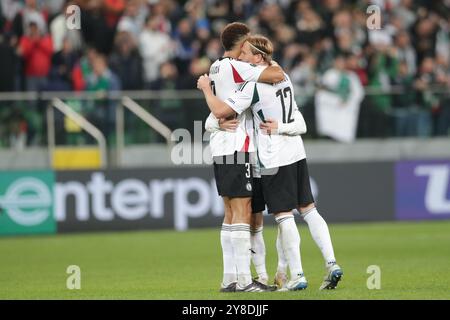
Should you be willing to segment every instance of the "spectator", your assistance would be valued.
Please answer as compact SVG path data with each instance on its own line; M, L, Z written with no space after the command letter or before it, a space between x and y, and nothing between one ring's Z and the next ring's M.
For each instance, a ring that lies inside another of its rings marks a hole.
M73 50L72 43L67 37L63 42L62 50L54 54L52 60L52 66L49 79L49 84L47 87L48 90L54 91L59 90L68 91L73 90L72 75L77 62L78 62L79 57L78 53Z
M186 89L188 90L195 86L196 86L197 81L200 76L209 72L209 70L211 63L206 57L202 57L204 58L199 58L193 59L190 63L188 67L189 68L189 72L185 73L182 80L180 89Z
M273 39L275 51L273 57L290 74L293 81L308 93L296 96L311 124L314 114L314 103L309 92L316 92L316 81L335 68L335 56L346 56L346 70L343 74L355 74L371 94L364 100L360 120L360 136L388 136L390 128L397 136L414 135L448 135L450 123L450 99L446 96L449 81L450 49L450 1L377 0L290 0L261 1L246 0L232 1L206 0L66 0L45 1L39 0L0 0L0 52L2 75L0 79L0 90L24 90L27 77L27 89L39 90L50 79L48 89L57 90L64 89L104 91L117 86L118 77L124 90L151 88L159 90L173 88L194 89L199 70L207 73L207 65L221 56L223 51L218 37L223 27L229 22L239 20L246 22L255 33L263 33ZM67 30L65 8L73 3L81 6L81 30ZM381 30L368 30L366 9L371 3L382 7ZM101 74L110 73L117 76L98 76L95 71L99 54L105 55L111 66ZM185 115L185 121L190 122L204 116L195 112ZM34 121L29 121L27 133L35 131ZM53 49L53 60L46 50L51 41ZM29 50L30 43L39 44L38 49ZM160 105L176 103L171 100L165 100ZM83 101L81 109L89 106L89 102ZM40 35L31 42L31 33ZM48 26L51 34L51 40L46 36ZM14 55L23 57L23 63ZM33 21L33 31L28 30Z
M345 56L338 56L335 61L334 67L326 72L323 77L321 83L321 87L316 96L316 112L317 130L320 135L329 137L340 142L353 142L356 137L360 104L364 95L364 91L357 75L347 69Z
M4 35L0 35L0 88L0 92L9 91L15 91L16 74L18 62L19 62L14 47L10 45L10 41Z
M113 47L116 26L117 22L117 13L113 10L120 10L121 0L118 0L119 8L118 9L111 5L109 12L108 7L103 5L103 1L97 0L89 0L91 1L86 1L81 4L82 13L81 14L81 25L83 26L81 29L82 34L85 44L96 49L99 52L103 54L109 54Z
M355 73L358 77L360 81L363 86L367 86L368 82L368 76L366 70L366 65L367 63L363 57L356 54L352 54L348 56L347 61L347 68L351 71Z
M421 64L423 59L428 56L431 56L435 54L436 43L437 25L437 15L424 13L420 19L415 26L414 30L415 36L414 42L417 54L418 64Z
M11 36L13 35L13 22L17 15L21 12L22 8L22 4L20 2L13 0L2 0L0 3L0 29L4 35ZM17 43L17 37L16 40Z
M392 79L396 77L398 73L398 61L396 48L391 46L390 42L385 43L382 41L378 42L381 38L380 37L374 47L369 47L368 70L369 85L376 91L370 96L371 105L374 109L371 121L371 130L374 135L378 137L386 137L389 133L390 126L388 121L389 117L389 114L392 104L390 92L392 84Z
M193 27L191 21L186 18L179 21L177 29L175 33L175 43L176 61L177 67L181 74L188 72L188 68L190 61L196 57L197 53L200 49L200 43L195 39Z
M28 124L26 120L22 111L15 107L11 112L9 116L6 120L6 125L9 143L9 145L17 150L23 150L27 144L27 140L29 135L28 132Z
M139 42L139 36L143 29L145 25L145 21L148 14L148 8L144 5L138 0L130 0L126 6L124 14L121 18L118 24L117 28L117 32L127 32L131 34L135 42Z
M447 20L443 19L440 20L440 23L439 30L436 37L436 55L442 58L448 66L450 63L450 49L449 51L450 45L450 16L447 16Z
M117 91L121 89L120 79L108 68L106 57L100 54L94 57L92 63L92 73L88 75L86 80L87 90L96 92L99 98L105 98L96 101L93 110L91 110L89 118L100 128L105 137L112 138L111 135L114 129L115 119L115 112L116 102L113 98L109 99L108 93L111 91Z
M50 29L51 35L53 42L53 46L54 52L60 52L63 48L63 43L65 39L71 42L71 47L76 51L81 50L82 44L81 34L79 30L69 30L66 25L66 11L67 7L75 3L69 0L63 8L62 12L53 19L50 25Z
M46 85L48 76L51 66L51 60L53 52L52 40L50 36L43 34L41 30L38 26L38 22L31 20L28 26L28 33L20 39L19 50L19 54L23 57L25 64L26 85L27 91L37 91L41 89Z
M352 14L350 10L345 9L340 11L336 13L333 19L334 33L334 37L336 40L337 47L339 52L344 53L349 53L360 54L363 46L366 40L366 36L365 29L358 24L357 21L354 21Z
M93 72L93 67L94 61L98 56L99 54L95 48L88 47L85 55L81 57L80 61L75 66L72 74L72 78L73 86L75 91L81 91L86 89L87 85L86 81L90 77Z
M393 100L392 98L393 106L391 112L394 119L394 135L398 137L402 137L415 136L417 129L417 122L416 111L417 109L415 93L413 85L414 83L414 76L410 72L408 63L405 60L399 63L399 71L396 77L393 78L393 84L397 86L400 92L393 95Z
M65 5L67 5L67 1L65 0L51 0L49 1L44 1L45 10L48 14L48 21L51 21L56 17L62 12L65 12Z
M102 3L103 14L105 17L106 22L108 26L109 27L114 29L117 25L120 19L120 18L125 10L127 0L103 0Z
M281 62L286 70L290 70L292 67L293 61L295 58L305 46L300 45L295 41L296 35L295 29L285 24L281 24L274 30L275 34L275 39L274 44L279 52L272 57L277 61Z
M222 56L223 52L222 46L219 39L218 38L214 38L209 40L206 46L204 54L210 61L214 61L218 59Z
M101 93L106 93L109 91L117 91L121 89L120 81L116 74L115 74L109 69L107 64L106 57L100 54L94 57L92 61L92 71L87 77L86 85L87 84L86 90L91 91L95 91Z
M148 19L146 27L140 36L139 47L143 59L144 75L144 80L147 85L158 78L159 69L161 64L169 60L171 57L173 49L171 40L168 34L159 30L160 18L156 17L152 17Z
M203 74L208 73L210 68L211 62L205 57L201 58L196 58L191 61L188 67L188 72L184 74L184 76L180 77L180 89L185 89L189 90L196 86L198 77ZM205 119L208 117L209 111L207 108L196 108L199 104L204 102L202 101L204 100L188 99L183 101L184 110L189 110L186 112L184 112L184 127L188 129L190 132L194 132L194 121L198 121L198 119Z
M276 3L270 2L265 2L261 7L258 17L259 19L259 31L268 35L269 37L274 38L275 31L278 26L283 24L285 19L284 15L280 7Z
M321 40L317 45L317 51L318 61L320 61L319 65L318 66L318 71L321 75L329 69L333 67L335 53L336 51L333 45L332 39L327 37L322 39Z
M28 33L28 28L31 22L35 23L41 34L47 34L47 22L48 14L43 10L41 10L38 4L38 0L25 0L25 7L17 13L13 21L13 25L12 27L14 35L18 39L22 38L26 34Z
M425 57L421 64L418 75L413 86L418 90L419 105L415 115L417 125L416 130L416 135L422 137L427 137L431 135L432 128L431 117L431 113L438 111L440 104L439 97L433 92L432 87L437 83L436 74L434 68L434 59L431 57Z
M417 68L417 63L416 54L414 49L411 44L410 39L408 32L404 31L399 31L397 35L396 34L395 44L397 48L399 62L405 62L407 67L407 71L409 75L415 75Z
M332 37L333 35L333 20L334 16L343 6L343 1L341 0L325 0L323 4L323 6L318 6L319 13L321 17L325 24L326 29L325 32L325 37ZM366 6L365 6L364 10L368 7Z
M309 98L313 95L316 84L318 81L318 75L316 70L317 64L317 59L314 54L309 53L303 57L299 57L298 62L295 67L291 70L290 76L292 83L302 88L302 95L298 99L298 104L303 107L307 102Z
M397 7L393 9L396 16L400 17L402 19L403 23L404 29L408 30L411 26L412 27L415 22L417 18L417 16L414 10L413 4L413 0L401 0L401 4L397 6Z
M158 0L147 0L150 5L150 11L151 13L149 17L155 18L157 22L156 30L157 30L166 34L172 34L172 25L177 21L181 20L185 13L183 10L183 13L176 1L172 0L166 0L162 1ZM170 22L168 16L172 17Z
M120 32L116 38L116 47L110 58L110 65L111 69L119 78L121 82L123 90L138 90L143 89L142 59L138 50L133 36L127 32Z
M176 98L176 94L174 94L174 98L165 98L158 101L155 115L166 125L173 130L184 127L187 112L191 112L193 111L186 108L182 108L183 104L182 100ZM166 62L161 65L160 76L152 85L152 89L159 90L165 90L174 92L180 88L179 75L175 64L171 62Z

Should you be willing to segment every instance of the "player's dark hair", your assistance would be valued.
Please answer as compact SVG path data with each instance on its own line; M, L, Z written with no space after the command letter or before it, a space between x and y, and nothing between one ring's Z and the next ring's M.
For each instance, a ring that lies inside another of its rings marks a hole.
M250 30L246 24L237 22L234 22L227 25L224 29L221 34L221 41L223 48L224 46L225 51L229 51L233 49L236 44L244 40L250 32Z

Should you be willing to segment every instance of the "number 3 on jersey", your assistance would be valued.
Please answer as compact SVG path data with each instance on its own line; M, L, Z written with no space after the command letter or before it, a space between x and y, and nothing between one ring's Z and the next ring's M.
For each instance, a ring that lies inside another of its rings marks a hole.
M282 108L283 118L283 123L290 123L294 121L295 120L291 118L292 114L292 101L293 97L292 96L292 92L290 87L286 87L283 89L281 89L276 92L276 96L281 98L280 99ZM289 99L290 97L289 104L289 110L286 110L285 97L286 99L289 92ZM287 118L286 120L286 113L288 113Z
M246 170L245 175L246 178L251 178L251 167L250 163L245 163Z

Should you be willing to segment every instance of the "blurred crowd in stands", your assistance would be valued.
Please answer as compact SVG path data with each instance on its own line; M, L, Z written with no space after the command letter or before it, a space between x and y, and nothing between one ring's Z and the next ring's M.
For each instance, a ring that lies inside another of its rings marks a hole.
M448 93L450 86L450 0L189 0L185 1L165 0L1 0L0 13L0 91L48 91L169 90L194 89L198 76L208 72L210 64L223 53L218 36L225 24L234 21L246 22L254 33L265 34L275 43L274 59L289 73L292 80L299 88L297 97L310 126L310 135L314 137L314 94L321 86L321 78L328 69L337 68L342 72L354 72L367 91L361 105L358 128L358 137L377 136L432 136L449 135L450 121L450 99ZM66 29L66 7L77 4L81 9L81 30ZM381 29L371 31L367 27L367 8L374 3L381 12ZM342 83L336 93L345 98L351 88ZM173 99L166 103L169 107L182 108L184 103Z

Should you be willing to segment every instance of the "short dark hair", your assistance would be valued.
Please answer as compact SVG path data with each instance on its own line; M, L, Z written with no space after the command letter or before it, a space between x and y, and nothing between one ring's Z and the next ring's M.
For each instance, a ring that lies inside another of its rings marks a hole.
M237 22L233 22L233 23L228 24L224 29L221 34L221 41L222 45L226 51L232 50L235 45L250 33L250 30L246 24Z

